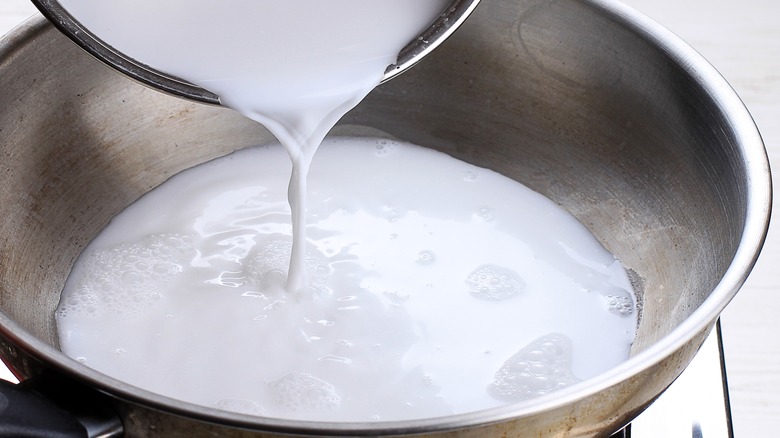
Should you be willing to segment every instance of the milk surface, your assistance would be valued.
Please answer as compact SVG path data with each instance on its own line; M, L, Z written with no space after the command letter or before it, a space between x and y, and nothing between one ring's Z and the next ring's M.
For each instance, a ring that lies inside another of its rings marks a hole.
M179 174L129 207L85 250L67 283L56 317L63 351L91 367L126 382L178 399L234 411L285 418L334 421L373 421L421 418L478 410L546 394L609 370L626 359L636 326L635 301L623 267L581 224L546 198L505 177L424 148L384 139L327 139L314 160L310 176L305 263L310 274L304 295L290 292L284 287L292 236L285 181L290 169L289 158L279 144L247 149Z

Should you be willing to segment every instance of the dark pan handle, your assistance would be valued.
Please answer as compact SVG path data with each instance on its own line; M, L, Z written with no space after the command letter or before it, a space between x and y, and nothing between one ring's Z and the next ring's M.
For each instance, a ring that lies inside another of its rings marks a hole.
M119 437L123 435L122 423L106 401L97 391L50 370L40 375L16 385L0 379L0 437L29 438L37 437L56 438L102 438Z

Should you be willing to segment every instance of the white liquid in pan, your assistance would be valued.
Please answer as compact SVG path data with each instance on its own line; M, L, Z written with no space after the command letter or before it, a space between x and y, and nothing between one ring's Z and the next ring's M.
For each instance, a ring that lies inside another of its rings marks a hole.
M254 147L184 172L148 194L119 215L87 249L69 278L57 316L63 351L96 369L135 385L179 399L236 411L287 418L368 421L426 417L477 410L537 396L604 372L626 360L636 324L634 299L623 267L582 225L547 199L505 177L424 148L378 139L327 139L312 163L305 263L310 273L306 294L288 293L284 287L291 241L291 225L284 184L291 165L281 146Z
M233 0L215 1L61 0L62 4L91 31L131 57L216 92L225 104L266 125L285 146L248 149L180 174L127 209L88 247L73 269L56 315L63 351L96 369L124 381L177 399L244 413L313 420L366 421L418 418L472 411L537 396L604 372L626 359L636 323L635 302L623 268L581 225L546 199L501 176L418 147L380 140L343 140L330 142L314 161L310 184L305 180L315 151L330 127L376 85L399 51L449 3L444 0ZM292 170L288 204L286 181Z

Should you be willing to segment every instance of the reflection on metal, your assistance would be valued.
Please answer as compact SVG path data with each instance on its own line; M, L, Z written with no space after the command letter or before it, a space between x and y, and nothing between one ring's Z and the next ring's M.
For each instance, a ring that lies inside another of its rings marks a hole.
M85 28L56 0L32 0L41 13L62 32L91 55L118 71L139 82L163 92L203 103L215 105L221 104L218 96L211 92L177 77L161 72L118 51ZM480 0L452 0L449 7L417 38L410 42L399 54L396 64L389 66L381 82L389 80L415 64L452 34L476 8Z

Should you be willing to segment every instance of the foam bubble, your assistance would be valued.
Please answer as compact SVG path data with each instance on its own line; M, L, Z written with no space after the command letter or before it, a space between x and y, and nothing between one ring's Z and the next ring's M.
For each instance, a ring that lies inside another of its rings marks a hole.
M261 290L269 290L280 289L286 283L292 246L291 236L279 235L270 235L259 241L245 261L245 278L252 282ZM331 291L328 283L332 270L328 265L326 257L319 252L314 246L308 246L305 260L305 264L308 277L308 288L317 291L327 293Z
M495 375L493 383L488 387L488 391L492 396L505 401L520 401L547 394L570 385L579 381L573 374L571 370L572 360L572 348L570 340L566 336L555 333L541 337L522 349L507 360Z
M266 409L257 403L251 400L235 399L220 399L215 403L215 407L227 411L251 415L261 416L266 414Z
M525 282L511 269L491 264L479 267L468 275L465 282L468 286L471 293L475 296L482 299L494 301L509 299L521 293L525 287Z
M292 247L292 243L289 237L278 235L264 240L257 245L259 249L256 254L249 256L246 264L250 277L259 278L267 274L271 271L277 271L285 274L289 266L289 259Z
M435 253L433 251L425 250L421 251L417 254L416 263L424 266L430 265L434 263L436 259Z
M477 211L476 215L480 218L486 222L490 222L494 220L494 212L492 208L485 206L483 206Z
M191 237L179 234L154 234L134 243L122 244L105 249L92 251L86 255L82 262L84 275L74 277L69 280L74 282L68 294L64 294L56 315L65 318L74 314L85 315L105 315L110 314L125 317L135 314L153 305L164 296L165 287L178 277L196 254Z
M281 378L268 383L273 399L277 406L285 410L296 412L312 410L326 410L338 408L342 402L333 385L325 381L305 373L292 372Z
M387 140L381 139L377 141L377 142L375 151L376 155L382 157L390 154L394 152L396 148L396 144L394 142Z
M609 312L621 317L627 317L633 314L635 305L633 299L627 291L625 294L616 295L612 294L605 297Z

